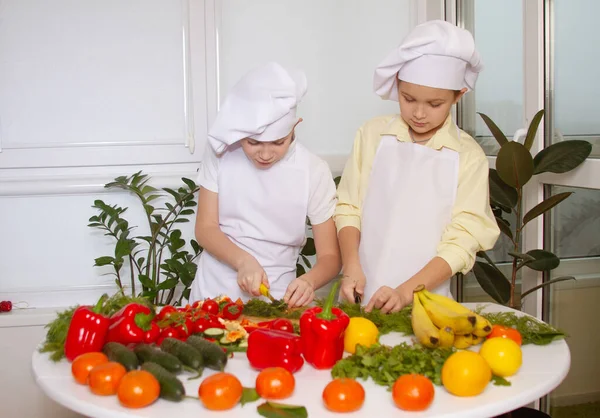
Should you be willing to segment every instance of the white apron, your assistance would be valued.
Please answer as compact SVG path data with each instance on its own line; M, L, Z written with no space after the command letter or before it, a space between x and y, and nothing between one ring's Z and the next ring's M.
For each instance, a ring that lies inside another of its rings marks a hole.
M276 298L282 299L289 283L296 277L296 262L300 251L306 240L306 219L308 208L309 184L309 152L302 146L294 142L283 159L267 170L260 170L247 158L239 143L231 146L221 158L219 165L218 182L219 221L221 229L235 244L255 257L268 276L271 294ZM190 302L225 294L235 301L238 297L247 302L251 295L241 291L237 283L237 272L205 251L200 256L197 273L191 289Z
M359 257L367 280L362 301L365 305L377 290L384 285L394 288L408 280L428 263L437 253L437 248L443 232L450 221L458 184L459 154L445 147L438 151L415 143L399 142L395 136L384 135L377 151L370 176L368 190L363 203ZM450 297L450 282L448 281L433 291Z

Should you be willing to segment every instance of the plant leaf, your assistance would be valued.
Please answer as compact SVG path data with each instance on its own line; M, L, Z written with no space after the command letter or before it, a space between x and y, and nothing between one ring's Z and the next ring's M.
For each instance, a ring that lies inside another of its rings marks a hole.
M305 268L300 264L297 263L296 266L296 277L299 277L305 274L306 274Z
M243 390L241 400L240 399L241 406L243 406L247 403L249 403L257 401L260 397L257 392L255 388L248 388L244 387Z
M179 215L184 216L192 215L194 214L194 210L190 209L183 209L179 214Z
M496 221L500 230L512 240L510 241L514 241L512 231L509 224L506 220L502 218L496 217Z
M308 418L308 412L304 406L290 405L283 404L271 402L267 401L257 407L258 414L264 417L269 418Z
M544 115L544 108L535 114L530 123L528 129L526 137L524 142L524 146L529 150L531 150L539 125Z
M534 261L535 259L534 257L528 254L521 253L515 252L508 252L508 254L519 259L521 259L527 261Z
M165 280L159 284L156 288L158 290L167 290L176 287L179 281L177 278L171 278L166 280Z
M505 305L510 299L511 289L511 284L505 276L498 270L489 264L484 262L477 261L473 268L473 272L477 280L485 292L498 302Z
M188 187L190 191L191 191L195 190L197 186L196 186L195 182L190 179L184 177L183 176L181 180L188 186Z
M312 265L310 261L307 257L302 254L300 255L304 263L309 269L312 268Z
M525 215L523 219L523 226L529 222L560 203L562 201L569 197L573 192L564 192L552 196L537 205L528 212Z
M139 276L138 274L138 279L143 286L152 290L156 289L155 288L155 285L151 279L146 275L144 274L140 274Z
M575 277L571 276L560 276L562 277L555 278L547 281L539 285L533 287L522 293L521 298L522 299L529 294L545 286L547 286L553 284L557 282L569 280L576 280Z
M482 113L477 112L481 117L496 140L501 147L505 145L508 141L506 137L494 122L486 115Z
M498 153L496 161L496 169L501 179L508 185L518 189L524 186L532 177L534 168L533 159L530 152L521 144L517 142L511 141L501 147Z
M560 259L556 255L548 251L543 250L539 249L535 249L527 252L527 254L535 260L531 261L525 260L524 265L536 271L548 271L554 269L560 265Z
M108 256L104 256L95 259L95 266L102 266L111 264L116 260L112 257Z
M185 299L189 300L190 295L191 291L191 290L188 286L182 293L182 297Z
M302 249L301 253L304 255L308 256L312 256L316 254L316 250L313 238L309 237L306 242L306 243Z
M513 208L517 205L518 195L514 187L507 185L500 177L496 169L490 169L489 172L490 196L491 200L499 205L506 207Z
M534 174L539 174L544 172L563 173L570 171L583 163L590 154L592 150L592 146L589 142L581 140L566 140L551 145L545 148L536 155L534 159Z

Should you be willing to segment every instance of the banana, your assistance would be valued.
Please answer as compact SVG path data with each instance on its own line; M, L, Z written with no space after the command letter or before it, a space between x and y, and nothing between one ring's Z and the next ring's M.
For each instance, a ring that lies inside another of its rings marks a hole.
M445 296L430 292L424 287L418 291L422 293L428 298L446 307L450 310L454 311L458 314L461 314L475 316L476 322L472 333L480 337L484 337L490 334L492 330L492 327L488 320L480 315L475 313L466 307L452 299Z
M468 335L456 335L454 339L454 347L458 349L465 349L471 346L472 344L472 337L469 333Z
M492 331L492 326L490 322L485 318L480 315L476 314L475 313L476 319L476 323L474 329L472 333L477 336L480 337L485 337L489 335Z
M419 343L426 347L433 348L437 347L440 342L440 335L439 331L432 322L427 313L420 302L419 298L415 292L413 295L413 304L411 317L411 321L414 333Z
M471 334L472 339L471 344L472 345L477 345L483 342L484 338L483 336L478 336L474 334Z
M446 327L439 330L440 341L439 346L440 347L445 348L449 348L453 346L455 337L452 328L448 327Z
M435 325L440 328L451 327L455 335L462 335L469 334L474 330L474 326L476 322L476 318L474 314L460 314L426 297L421 291L416 292L423 307Z

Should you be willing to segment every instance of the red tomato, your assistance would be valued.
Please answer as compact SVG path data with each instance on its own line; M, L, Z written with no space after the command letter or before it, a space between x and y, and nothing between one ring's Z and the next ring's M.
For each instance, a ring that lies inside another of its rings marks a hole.
M209 299L206 299L202 305L202 311L206 312L210 314L217 315L219 314L219 306L217 302L213 300Z
M204 316L193 321L192 332L193 333L203 333L206 329L210 328L210 321L206 318Z
M182 339L182 337L177 330L173 327L166 327L168 328L164 328L159 337L157 338L156 343L159 347L161 345L162 341L166 338L170 337L180 339Z
M500 325L493 325L491 333L486 337L489 339L498 337L511 339L516 342L519 346L522 345L522 337L518 330L513 328Z
M244 309L240 306L234 303L228 303L228 304L224 306L222 310L223 318L227 320L236 320L242 315L242 311Z
M425 376L417 374L407 374L399 377L395 382L392 389L392 394L393 400L397 407L406 411L422 411L428 408L434 399L434 387L431 381Z
M194 331L194 325L191 319L187 318L183 319L185 320L181 320L174 324L173 327L181 337L187 337L193 333Z
M201 309L203 302L204 301L199 300L197 301L196 301L191 305L192 309L197 310Z
M294 327L291 321L287 319L281 318L276 320L270 325L271 329L294 333Z
M177 312L177 310L174 306L170 305L165 305L167 306L162 307L160 311L157 315L156 318L156 322L161 321L164 319L169 319L173 314Z

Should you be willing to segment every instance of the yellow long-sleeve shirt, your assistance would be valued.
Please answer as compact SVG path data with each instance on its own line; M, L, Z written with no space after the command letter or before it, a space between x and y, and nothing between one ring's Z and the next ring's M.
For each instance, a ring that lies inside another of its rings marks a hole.
M492 249L500 233L489 203L489 165L484 152L477 142L465 132L457 130L450 116L425 146L434 149L448 148L459 152L459 162L458 185L451 221L444 231L437 249L437 256L445 260L451 266L452 274L468 272L474 265L476 252ZM338 232L348 225L361 230L361 210L368 187L377 187L377 185L369 185L369 178L377 150L383 135L393 135L401 142L411 142L408 126L399 115L389 115L374 118L364 124L357 132L351 154L346 164L337 192L338 201L334 217Z

